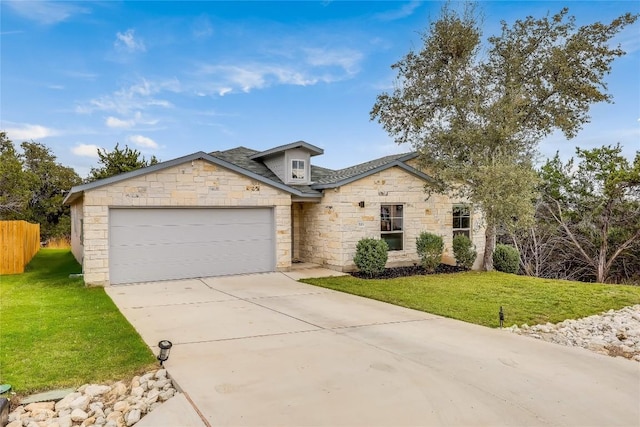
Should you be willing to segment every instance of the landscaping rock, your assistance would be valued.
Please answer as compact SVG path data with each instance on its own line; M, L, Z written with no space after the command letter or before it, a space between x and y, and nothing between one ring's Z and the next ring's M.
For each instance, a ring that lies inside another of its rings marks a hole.
M47 420L51 418L56 414L53 410L44 408L38 408L31 411L31 416L34 420L38 422Z
M84 391L85 395L87 395L93 397L101 395L110 391L111 387L110 386L102 385L92 385L94 384L87 386Z
M71 420L75 422L81 422L85 420L89 417L87 413L83 410L79 408L74 408L71 414Z
M127 426L131 426L138 422L140 420L141 416L141 411L138 409L133 409L133 410L129 412L127 416L126 421Z
M34 402L36 403L31 403L25 406L24 409L26 412L30 412L41 409L51 410L52 411L53 410L55 405L54 402Z
M145 390L142 386L137 386L139 387L133 387L131 391L131 395L133 396L140 397L144 394Z
M59 427L72 427L73 423L70 415L66 415L64 416L60 416L57 420Z
M604 313L576 320L569 319L554 325L549 323L542 325L529 326L525 325L519 327L515 325L505 329L514 333L564 345L585 348L598 353L616 357L623 357L636 361L640 361L640 305L635 305L618 310L610 310Z
M111 385L86 384L71 392L57 402L36 402L18 406L10 413L7 427L127 427L134 425L148 413L160 406L160 402L165 401L177 393L164 368L135 378L128 384L122 381L117 382Z
M129 404L125 401L119 401L114 404L113 409L115 411L124 412L128 410L129 408Z
M80 409L84 411L87 409L89 404L91 400L91 396L82 395L81 396L72 401L69 406L72 410L76 409Z
M71 402L72 402L76 399L82 396L82 394L80 393L74 392L66 396L55 404L55 410L59 412L66 409L70 409Z

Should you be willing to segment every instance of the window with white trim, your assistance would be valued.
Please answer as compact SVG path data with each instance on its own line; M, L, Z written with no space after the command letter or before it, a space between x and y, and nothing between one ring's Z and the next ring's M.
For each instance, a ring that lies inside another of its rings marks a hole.
M465 204L459 204L453 206L453 237L459 234L463 234L470 238L471 238L471 223L470 206Z
M381 239L387 242L390 251L403 250L404 233L403 230L403 205L381 205L380 217L381 219Z
M291 179L294 180L305 180L305 174L306 170L305 165L305 160L292 160L291 163Z

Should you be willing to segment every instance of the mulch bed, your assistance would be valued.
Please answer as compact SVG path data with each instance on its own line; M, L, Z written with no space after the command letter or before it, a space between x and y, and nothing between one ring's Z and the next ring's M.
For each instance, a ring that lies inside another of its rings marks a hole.
M350 273L353 277L365 279L386 279L421 275L436 274L447 274L468 271L468 270L462 267L444 264L440 264L433 273L427 271L421 266L416 265L412 266L387 268L380 274L372 277L360 272L354 272Z

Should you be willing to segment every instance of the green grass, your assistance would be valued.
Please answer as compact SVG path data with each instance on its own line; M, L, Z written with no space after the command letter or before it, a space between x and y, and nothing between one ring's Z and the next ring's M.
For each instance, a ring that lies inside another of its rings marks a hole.
M640 287L584 283L544 279L494 272L466 272L465 273L419 276L382 280L368 280L345 276L301 280L306 283L349 293L489 327L499 327L498 309L503 306L505 317L505 326L528 324L555 323L568 319L575 319L640 303Z
M78 386L84 383L123 379L149 368L155 361L154 356L134 329L118 310L102 288L86 288L81 279L68 279L70 274L82 271L69 250L52 249L42 249L29 264L23 274L0 276L0 383L10 383L19 394L62 387Z

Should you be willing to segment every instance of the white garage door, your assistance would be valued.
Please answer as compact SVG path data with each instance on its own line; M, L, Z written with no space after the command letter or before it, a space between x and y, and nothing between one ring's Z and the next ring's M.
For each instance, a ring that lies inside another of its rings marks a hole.
M110 209L109 254L110 284L115 284L174 279L272 271L275 267L275 252L273 208L213 209L188 209L152 208L146 209Z

